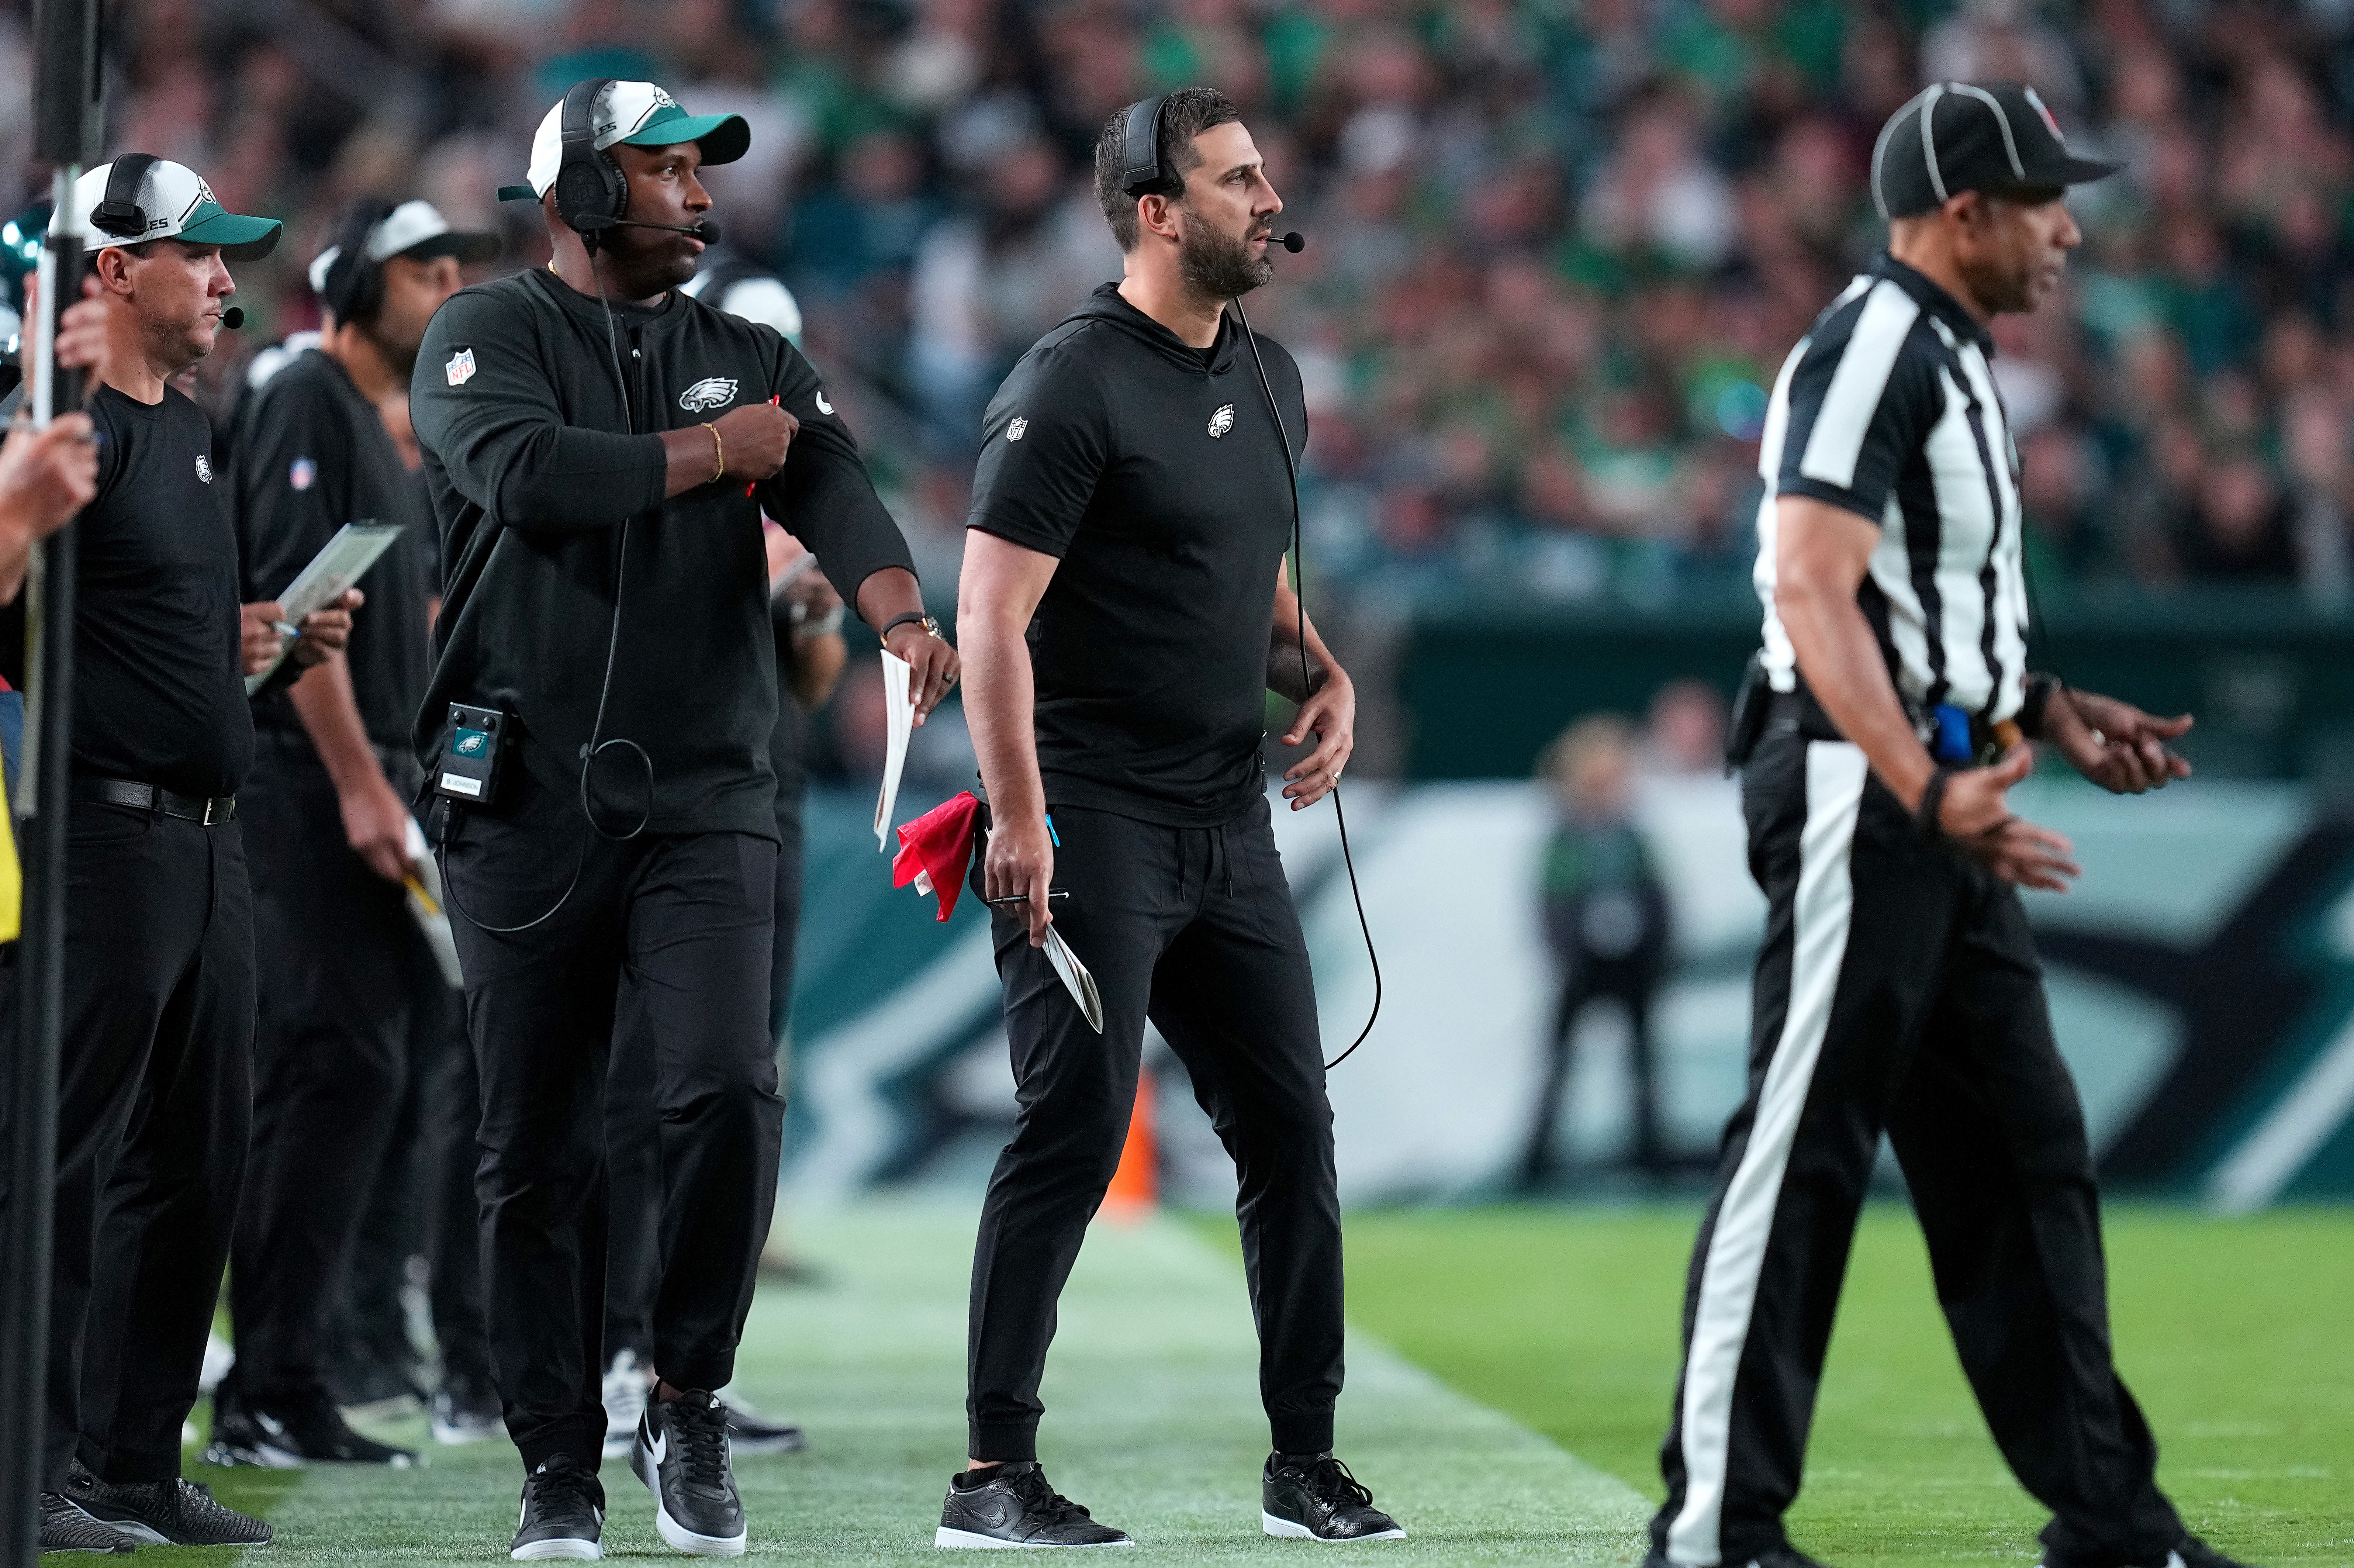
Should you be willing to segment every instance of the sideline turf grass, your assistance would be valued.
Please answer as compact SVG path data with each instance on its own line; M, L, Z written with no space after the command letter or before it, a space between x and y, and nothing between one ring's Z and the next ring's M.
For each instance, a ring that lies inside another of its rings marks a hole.
M2192 1529L2242 1559L2266 1565L2354 1563L2354 1210L2296 1210L2227 1221L2185 1211L2126 1205L2111 1209L2107 1227L2115 1337L2122 1372L2149 1417L2161 1446L2160 1479ZM1676 1372L1679 1298L1698 1211L1667 1206L1614 1211L1562 1206L1359 1213L1349 1224L1351 1318L1465 1393L1516 1418L1658 1499L1657 1454ZM1797 1544L1834 1564L1924 1565L1993 1560L2034 1563L2043 1511L2016 1486L1985 1432L1937 1311L1917 1230L1903 1204L1881 1203L1863 1221L1829 1357L1804 1490L1789 1521Z
M1344 1548L1269 1540L1260 1531L1257 1477L1268 1439L1257 1397L1255 1341L1238 1266L1182 1224L1166 1219L1134 1229L1097 1225L1066 1291L1045 1388L1041 1454L1056 1486L1140 1539L1119 1562L1299 1563L1380 1560L1384 1564L1635 1561L1644 1508L1633 1490L1364 1340L1352 1346L1339 1451L1410 1529L1409 1541ZM737 1459L756 1557L823 1563L957 1564L929 1545L949 1476L963 1463L963 1338L973 1209L865 1206L823 1221L797 1219L794 1234L829 1281L820 1289L764 1289L756 1303L739 1376L751 1400L809 1428L808 1454ZM440 1448L417 1419L371 1432L428 1449L423 1470L222 1471L190 1464L226 1500L269 1514L280 1539L242 1559L255 1568L330 1563L502 1563L515 1521L520 1465L504 1443ZM648 1494L622 1463L606 1463L608 1556L679 1561L654 1535ZM175 1551L170 1563L197 1568L235 1561L229 1552Z

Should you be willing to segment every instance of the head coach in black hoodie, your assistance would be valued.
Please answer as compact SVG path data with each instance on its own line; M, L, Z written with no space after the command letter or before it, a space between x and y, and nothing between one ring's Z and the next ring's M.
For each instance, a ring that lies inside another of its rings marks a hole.
M1266 1531L1340 1541L1403 1535L1331 1453L1343 1349L1341 1243L1331 1131L1308 954L1272 833L1261 757L1267 690L1304 702L1287 743L1319 736L1284 790L1296 810L1328 794L1349 756L1355 705L1351 683L1302 618L1282 567L1292 513L1284 440L1305 444L1299 370L1278 344L1260 338L1271 397L1226 302L1269 281L1269 225L1283 207L1233 105L1216 91L1193 88L1123 110L1106 124L1096 150L1097 193L1125 255L1123 281L1103 286L1024 356L988 408L960 582L959 621L972 673L965 702L994 817L983 870L988 896L1027 898L996 913L996 946L1021 1119L990 1183L979 1230L970 1322L970 1467L951 1482L939 1545L1105 1545L1127 1540L1052 1491L1035 1465L1040 1379L1059 1294L1124 1145L1148 1016L1178 1053L1237 1167L1245 1259L1262 1345L1261 1383L1275 1448L1264 1475ZM1042 953L1049 884L1069 895L1050 916L1099 982L1104 1033L1090 1029Z
M664 1195L654 1338L660 1385L638 1432L632 1467L656 1493L658 1529L679 1550L735 1555L747 1540L715 1390L728 1381L773 1203L783 1107L767 1022L777 843L769 744L778 697L761 526L764 508L816 553L829 577L914 671L918 711L929 711L956 676L955 655L925 619L909 556L816 372L775 330L688 297L711 204L697 170L743 154L749 131L736 115L693 117L650 82L581 82L541 122L528 175L555 249L550 265L459 292L434 317L416 367L411 408L444 541L445 585L433 673L414 736L421 763L438 779L459 747L451 705L497 711L506 749L490 800L452 808L440 832L483 1106L478 1176L490 1340L506 1421L528 1474L515 1558L598 1556L605 1228L603 1094L618 989L626 971L654 1040ZM584 207L576 180L584 173L603 196Z

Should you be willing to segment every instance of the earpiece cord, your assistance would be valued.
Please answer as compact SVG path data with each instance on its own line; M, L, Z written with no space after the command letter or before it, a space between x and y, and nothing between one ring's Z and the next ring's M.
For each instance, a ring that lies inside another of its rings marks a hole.
M623 736L599 740L617 665L618 641L631 518L621 523L615 570L614 601L609 633L608 654L589 743L582 750L578 799L586 824L591 832L612 842L627 842L642 833L651 822L653 779L651 757L641 745ZM646 803L637 825L625 834L608 833L597 821L590 794L590 769L601 750L616 746L628 747L638 755L646 770ZM505 927L486 926L465 908L446 869L446 850L439 851L445 902L485 934L515 934L543 925L561 910L578 886L585 866L588 841L584 836L567 887L554 904L529 922ZM588 249L607 331L609 354L626 418L631 417L628 384L620 360L614 318L596 260L593 239Z
M1245 309L1238 295L1231 301L1251 355L1263 395L1276 424L1289 485L1292 519L1292 570L1303 705L1312 691L1312 679L1307 653L1304 599L1304 552L1299 478L1286 428ZM1376 951L1364 909L1349 841L1340 784L1336 779L1330 792L1335 810L1344 863L1373 981L1373 999L1366 1022L1352 1044L1323 1066L1329 1072L1346 1061L1367 1039L1377 1020L1383 998L1383 981Z

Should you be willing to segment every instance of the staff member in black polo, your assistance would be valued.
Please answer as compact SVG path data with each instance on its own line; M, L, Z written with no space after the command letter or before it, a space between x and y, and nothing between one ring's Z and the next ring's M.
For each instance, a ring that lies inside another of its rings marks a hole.
M2019 1478L2055 1516L2041 1534L2047 1568L2226 1568L2230 1561L2193 1538L2155 1485L2151 1434L2112 1365L2095 1180L2079 1099L2054 1042L2020 885L2059 889L2076 873L2066 841L2010 813L2004 792L2027 774L2032 736L2104 789L2137 794L2190 773L2167 744L2190 727L2025 671L2027 618L2016 454L1988 366L1991 315L2035 309L2054 288L2079 238L2063 190L2116 168L2073 157L2037 93L2015 84L1937 83L1900 110L1879 137L1871 179L1892 243L1820 317L1782 368L1765 424L1757 582L1765 605L1766 723L1743 771L1750 862L1770 906L1756 970L1749 1095L1728 1124L1716 1185L1688 1276L1683 1373L1662 1457L1669 1496L1652 1522L1651 1566L1808 1568L1785 1532L1853 1227L1883 1131L1903 1167L1958 1355L1998 1444Z
M1234 106L1215 90L1192 88L1138 107L1139 134L1156 145L1159 177L1130 177L1126 110L1108 121L1097 145L1096 192L1125 256L1123 282L1105 285L1026 355L989 406L966 546L958 624L972 673L965 704L994 819L983 864L987 895L1027 900L997 912L994 933L1021 1118L990 1181L977 1242L970 1308L968 1468L951 1481L937 1541L945 1546L1086 1546L1127 1541L1052 1490L1036 1464L1039 1384L1059 1294L1124 1146L1148 1016L1177 1052L1236 1164L1245 1258L1262 1343L1261 1383L1275 1448L1265 1469L1267 1532L1359 1540L1404 1534L1331 1454L1343 1349L1341 1240L1331 1128L1308 955L1272 833L1260 754L1268 688L1303 703L1287 745L1313 731L1320 744L1287 775L1294 810L1328 794L1352 749L1354 691L1299 610L1281 566L1292 516L1283 437L1305 443L1299 370L1278 344L1260 339L1280 423L1225 302L1269 280L1268 227L1282 207ZM1098 980L1105 1028L1091 1030L1040 949L1050 918Z
M96 497L80 516L65 909L64 1001L42 1486L44 1540L98 1523L142 1541L217 1544L268 1541L270 1526L225 1508L180 1478L180 1426L192 1407L246 1160L254 998L251 906L234 805L253 752L235 539L225 484L212 470L209 422L169 381L211 351L232 281L223 259L257 259L275 245L277 222L226 213L195 173L171 162L132 154L83 175L77 196L99 230L93 267L109 315L105 370L89 407L100 440ZM313 664L349 630L340 609L322 615L293 651L292 668ZM16 996L0 997L0 1040L13 1041L21 1016ZM254 607L263 655L275 652L270 605Z
M455 1026L448 990L408 909L410 806L419 780L407 745L428 676L434 524L421 482L405 468L378 406L405 397L428 323L460 284L460 263L496 254L495 236L456 232L430 204L364 198L343 212L310 273L325 313L320 344L295 355L245 400L236 437L236 495L248 596L279 592L345 524L370 520L405 528L366 578L371 602L345 654L255 705L256 764L242 808L253 866L260 982L253 1141L229 1283L239 1359L216 1397L213 1439L217 1453L253 1464L406 1463L415 1456L355 1433L338 1413L325 1377L326 1341L363 1210L383 1170L415 1060L440 1061L429 1036Z
M696 171L743 154L749 133L738 116L691 116L652 83L578 83L541 123L528 172L555 251L549 266L460 292L434 318L417 369L411 406L445 545L445 594L434 670L414 741L429 773L447 753L451 702L498 710L510 739L494 800L451 810L443 851L483 1104L480 1171L486 1306L505 1420L528 1475L516 1558L598 1556L605 1230L603 1092L620 976L642 990L661 1118L663 1269L653 1316L656 1384L631 1456L666 1541L690 1553L740 1554L748 1537L716 1389L728 1382L774 1201L783 1108L767 1023L777 842L768 747L778 699L760 519L764 508L801 537L893 652L914 666L917 703L928 712L955 677L956 657L926 621L909 556L813 369L779 334L686 296L710 200ZM581 175L610 183L594 253L566 216Z

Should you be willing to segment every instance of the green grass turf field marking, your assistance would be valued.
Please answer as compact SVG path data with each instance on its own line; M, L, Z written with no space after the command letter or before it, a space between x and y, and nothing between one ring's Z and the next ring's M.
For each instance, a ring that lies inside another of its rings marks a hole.
M1164 1220L1136 1228L1096 1227L1067 1290L1045 1386L1041 1453L1057 1487L1140 1539L1119 1561L1196 1563L1373 1561L1394 1564L1633 1560L1644 1506L1630 1489L1362 1338L1352 1342L1339 1449L1411 1531L1409 1541L1342 1549L1267 1539L1259 1531L1257 1476L1267 1437L1256 1391L1256 1346L1238 1267L1182 1224ZM739 1374L748 1397L809 1427L811 1452L737 1461L756 1556L848 1563L958 1563L929 1546L949 1475L962 1464L962 1340L973 1215L970 1208L869 1206L795 1226L798 1242L828 1280L822 1289L763 1289L755 1306ZM249 1564L501 1563L514 1523L519 1466L504 1443L441 1448L413 1421L371 1431L428 1448L429 1466L410 1472L313 1471L295 1477L189 1467L234 1504L262 1508L279 1527L279 1541L245 1559ZM608 1555L679 1561L653 1534L650 1499L623 1464L608 1463ZM198 1568L228 1553L180 1552L170 1562Z
M2354 1563L2354 1210L2293 1210L2229 1221L2179 1210L2126 1205L2111 1210L2107 1232L2118 1364L2158 1435L2163 1483L2193 1529L2235 1556L2273 1566ZM1352 1319L1437 1376L1632 1483L1652 1500L1660 1495L1656 1457L1675 1376L1679 1300L1697 1211L1667 1206L1622 1210L1542 1207L1355 1213L1348 1231ZM1830 1562L1899 1565L2035 1561L2042 1510L2016 1486L1985 1431L1938 1314L1917 1229L1901 1203L1870 1210L1858 1237L1814 1426L1807 1487L1789 1520L1797 1544Z

